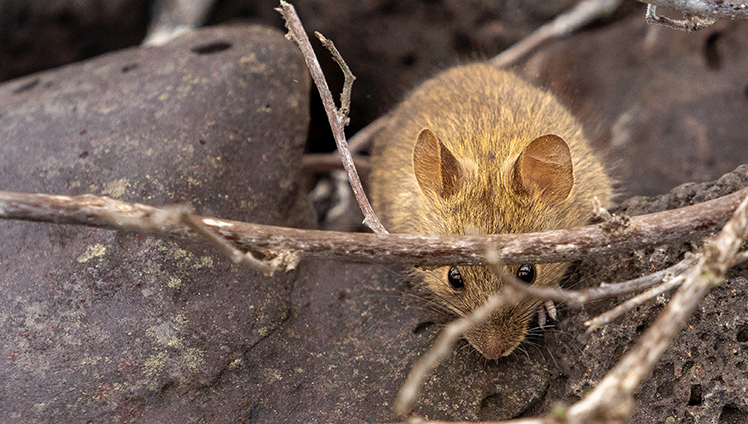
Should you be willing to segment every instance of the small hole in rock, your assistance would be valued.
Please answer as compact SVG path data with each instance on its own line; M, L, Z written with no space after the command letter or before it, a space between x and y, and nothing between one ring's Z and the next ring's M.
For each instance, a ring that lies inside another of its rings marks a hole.
M430 321L425 321L427 322L423 322L419 323L413 331L414 334L419 334L425 331L430 327L434 325L434 323Z
M192 48L191 51L197 54L203 55L206 54L211 54L223 51L228 49L232 47L232 44L224 41L217 41L215 42L198 46Z
M126 73L137 68L138 66L137 62L132 64L129 64L122 67L121 71L122 73Z
M415 53L414 52L410 52L401 58L401 62L403 66L409 67L414 65L416 63L417 57Z
M691 386L691 389L688 404L689 406L700 405L702 402L702 390L701 385L697 384Z
M737 341L741 343L745 343L748 342L748 325L743 325L739 327L738 328L737 337Z
M707 38L706 43L704 49L704 53L707 67L713 70L721 69L722 64L722 59L720 54L718 50L717 41L721 38L722 34L720 32L716 32Z
M733 404L728 404L723 407L718 420L718 423L723 424L740 424L745 423L745 413L743 412Z
M13 93L16 94L22 93L22 92L31 90L32 89L39 84L40 80L37 78L22 85L17 88Z

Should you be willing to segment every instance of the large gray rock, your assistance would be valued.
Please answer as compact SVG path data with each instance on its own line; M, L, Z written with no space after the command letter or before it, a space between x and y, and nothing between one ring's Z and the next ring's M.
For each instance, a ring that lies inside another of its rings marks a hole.
M189 202L202 214L271 224L303 226L311 224L311 207L298 195L299 164L308 122L309 75L296 47L278 31L260 27L226 27L200 31L181 38L164 48L131 49L0 85L0 190L65 194L95 193L154 205ZM148 422L185 421L237 412L231 409L209 408L200 399L235 366L247 351L278 329L291 314L290 292L293 274L267 278L249 268L234 265L215 249L90 228L0 221L1 246L0 349L4 363L0 370L0 416L3 422ZM224 394L221 400L241 408L244 394Z

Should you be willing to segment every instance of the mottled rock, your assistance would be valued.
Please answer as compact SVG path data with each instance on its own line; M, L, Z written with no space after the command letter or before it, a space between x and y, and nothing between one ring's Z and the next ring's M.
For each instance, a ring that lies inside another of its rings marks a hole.
M64 194L92 193L156 205L189 202L202 214L263 223L295 226L311 224L312 208L298 192L299 163L308 123L308 73L296 47L277 30L259 27L227 27L200 31L183 37L163 48L130 49L0 85L0 170L2 190ZM243 355L282 326L291 314L290 296L294 273L268 278L246 267L236 265L212 248L90 228L0 221L2 278L0 288L0 349L3 365L0 369L0 414L5 422L174 422L217 419L237 411L223 408L207 411L201 398L234 367ZM243 395L223 394L223 401L242 406Z

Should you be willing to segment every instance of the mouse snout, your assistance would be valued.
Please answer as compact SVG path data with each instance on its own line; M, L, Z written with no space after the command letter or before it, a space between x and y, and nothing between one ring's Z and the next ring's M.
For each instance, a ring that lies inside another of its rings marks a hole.
M498 359L511 353L524 339L527 332L527 323L525 318L514 309L512 310L501 310L494 313L488 320L466 332L465 337L471 345L483 355L486 359Z

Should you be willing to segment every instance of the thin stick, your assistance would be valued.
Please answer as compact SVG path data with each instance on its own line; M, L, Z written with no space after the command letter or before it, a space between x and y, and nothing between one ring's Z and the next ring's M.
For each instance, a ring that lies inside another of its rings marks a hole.
M323 73L301 22L292 5L282 0L278 9L285 19L289 38L297 43L301 51L311 75L317 87L329 120L334 137L355 196L365 218L363 223L377 234L389 234L376 216L366 196L347 145L344 132L344 123L336 107Z
M294 251L306 259L330 259L393 264L400 263L429 266L460 265L485 265L484 246L495 246L501 261L508 264L566 262L680 241L697 240L711 233L729 219L732 212L748 192L747 188L717 199L687 207L658 213L632 217L630 227L625 235L613 236L595 225L540 233L520 234L501 234L482 236L434 236L405 234L383 235L306 230L261 225L195 216L211 229L243 251ZM10 219L80 225L143 233L158 237L201 240L202 236L176 218L169 211L137 203L130 203L93 195L69 196L0 192L0 219Z
M508 290L490 295L486 303L477 309L473 313L452 322L440 333L432 347L418 360L409 373L398 394L392 410L399 415L403 415L410 411L419 393L423 382L432 369L451 354L455 342L468 330L486 320L494 310L506 306L519 303L527 296L512 287L507 287Z
M583 0L567 12L559 15L550 22L543 25L527 37L512 46L490 60L489 63L495 67L502 68L515 63L520 59L546 41L566 35L596 19L609 14L616 10L622 0Z
M334 170L343 169L339 153L330 153L328 154L304 154L302 157L302 166L305 171L309 172L326 173ZM361 174L365 175L370 172L370 163L367 157L352 156L357 169Z
M680 275L666 281L662 284L636 296L630 299L610 310L598 316L591 320L586 321L584 325L589 327L583 336L583 342L598 328L609 323L634 308L649 300L681 285L684 280L684 276Z
M541 287L528 285L514 278L505 277L506 282L524 293L537 298L547 299L558 302L564 302L573 307L592 301L635 292L648 288L660 283L666 278L681 274L697 263L698 256L694 255L664 270L631 280L617 283L603 283L598 287L575 291L567 290L551 287Z
M704 17L687 13L684 13L684 20L676 20L666 17L656 15L656 6L648 3L645 20L648 24L659 24L674 29L683 30L691 33L703 29L712 25L718 20L713 17Z
M329 40L320 33L315 30L315 35L323 45L331 54L334 60L341 69L344 75L344 83L340 99L340 103L341 105L338 111L341 120L346 127L351 119L347 118L350 111L351 94L353 83L356 78L352 73L350 69L335 46L332 40Z
M748 19L748 6L744 0L722 0L718 1L712 0L639 0L640 2L648 4L650 6L659 6L676 10L688 15L695 16L704 19L726 18L733 19Z
M205 225L201 220L196 218L192 213L191 208L186 208L176 211L181 215L182 221L207 240L211 242L226 253L231 258L234 263L244 263L262 272L266 275L272 276L277 269L273 267L268 263L255 258L251 251L242 252L234 247L225 239L218 236Z

